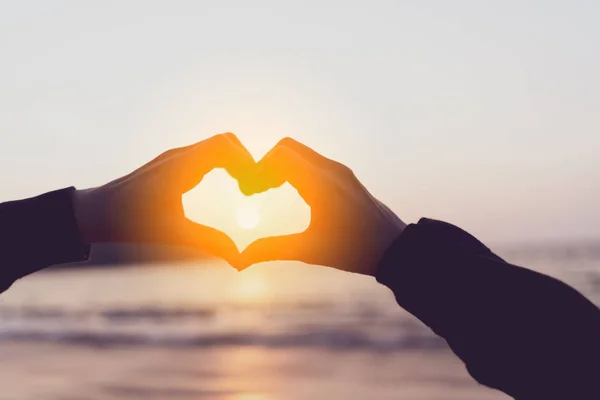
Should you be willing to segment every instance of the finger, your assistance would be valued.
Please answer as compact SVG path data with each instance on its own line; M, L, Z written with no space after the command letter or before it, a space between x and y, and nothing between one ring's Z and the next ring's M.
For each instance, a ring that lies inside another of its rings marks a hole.
M318 169L294 150L286 146L276 146L262 159L256 164L256 173L242 185L242 191L248 195L263 192L270 189L278 187L287 181L296 189L301 197L309 204L318 192L320 177Z
M194 145L190 145L178 148L171 149L162 153L149 162L136 169L130 173L115 180L110 183L112 184L116 184L120 182L125 181L132 177L157 166L170 159L180 156L184 153L191 150L196 144L192 144Z
M239 261L240 266L240 270L244 269L254 264L262 262L274 261L291 260L304 261L306 256L305 251L305 236L302 234L291 234L293 235L276 236L264 238L258 240L252 243L241 253Z
M340 168L347 169L347 167L342 164L338 162L328 158L319 153L310 147L290 137L286 137L279 142L278 145L289 147L298 153L303 157L318 167L330 170Z
M290 137L287 137L282 139L278 142L277 146L283 146L288 147L292 149L313 163L317 165L322 166L327 165L331 160L322 155L306 145Z
M181 192L186 192L194 188L203 178L207 173L216 168L224 168L230 175L238 180L243 180L256 166L255 160L249 152L233 134L229 133L214 136L197 144L189 151L182 153L178 160L174 161L172 173L180 179Z
M181 233L182 236L179 239L179 244L197 249L201 251L223 259L236 269L240 268L240 255L238 247L228 235L216 229L189 221L188 221Z
M234 133L230 132L228 132L221 134L223 135L230 140L241 147L245 149L244 145L243 145L239 139Z
M251 169L255 167L256 163L249 151L244 147L236 136L232 133L227 133L216 135L204 142L204 146L199 149L198 157L205 159L208 171L217 168L223 168L233 177L239 180L249 173Z
M168 150L164 152L140 168L142 169L149 168L157 165L175 157L180 156L194 148L198 144L196 143L193 144Z
M251 171L255 166L256 162L254 158L251 154L234 133L228 132L223 134L224 136L236 146L241 157L239 159L243 161L240 164L236 163L230 167L225 166L224 168L226 168L231 176L239 180L244 179Z

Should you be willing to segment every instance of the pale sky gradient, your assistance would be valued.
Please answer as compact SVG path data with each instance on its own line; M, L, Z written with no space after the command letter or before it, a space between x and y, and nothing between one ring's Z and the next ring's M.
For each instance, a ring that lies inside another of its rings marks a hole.
M0 140L1 200L20 198L73 184L81 188L102 184L134 169L168 148L188 144L223 131L234 131L258 158L281 138L289 135L352 167L368 188L409 223L424 215L449 220L490 242L529 240L600 238L600 1L439 1L53 1L0 1ZM191 212L205 219L220 213L234 217L223 205L224 194L211 196L212 189L225 190L215 178L205 185L201 201ZM285 212L297 213L296 204Z

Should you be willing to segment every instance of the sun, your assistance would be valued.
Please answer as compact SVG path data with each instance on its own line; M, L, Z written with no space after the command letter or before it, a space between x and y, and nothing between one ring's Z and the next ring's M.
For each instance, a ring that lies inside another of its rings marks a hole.
M243 207L238 209L236 217L236 220L239 226L244 229L249 230L256 228L260 221L260 215L257 209L253 207Z

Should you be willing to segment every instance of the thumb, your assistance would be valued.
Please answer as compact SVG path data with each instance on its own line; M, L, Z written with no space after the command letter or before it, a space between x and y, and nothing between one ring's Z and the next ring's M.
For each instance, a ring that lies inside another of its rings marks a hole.
M305 257L305 239L303 234L291 234L293 235L276 236L259 239L248 246L240 255L240 270L246 269L254 264L271 261L282 261L289 260L302 261Z
M239 251L234 241L226 234L216 229L189 221L186 221L179 237L178 244L195 248L209 254L223 259L229 263L234 268L239 269Z

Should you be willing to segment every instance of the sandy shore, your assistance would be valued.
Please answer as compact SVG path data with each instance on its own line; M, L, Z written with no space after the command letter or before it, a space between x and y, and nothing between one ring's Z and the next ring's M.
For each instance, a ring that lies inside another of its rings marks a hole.
M461 363L450 352L437 350L381 354L362 352L328 352L317 350L268 349L253 347L214 348L210 349L129 347L95 348L45 343L3 342L0 346L0 375L3 399L64 399L68 400L121 399L190 399L243 400L304 399L416 399L499 400L508 398L498 393L476 385L466 373Z

